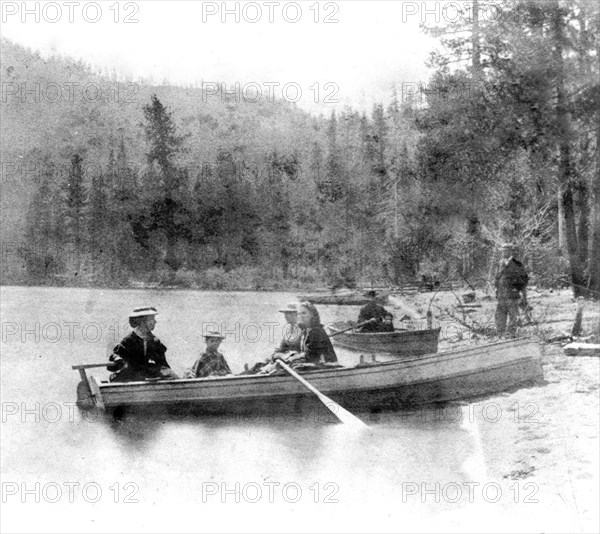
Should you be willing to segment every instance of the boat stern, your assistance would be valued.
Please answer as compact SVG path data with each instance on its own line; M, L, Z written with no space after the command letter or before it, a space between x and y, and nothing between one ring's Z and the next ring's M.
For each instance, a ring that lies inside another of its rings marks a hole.
M105 410L105 406L100 387L97 378L93 376L89 376L89 383L95 405L104 410Z

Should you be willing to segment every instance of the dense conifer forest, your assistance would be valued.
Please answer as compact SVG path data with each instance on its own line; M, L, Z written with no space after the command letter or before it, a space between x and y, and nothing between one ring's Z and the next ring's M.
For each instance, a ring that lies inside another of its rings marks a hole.
M314 116L283 100L250 102L227 93L208 94L200 87L155 86L142 80L127 81L64 57L45 58L5 39L1 43L2 86L0 146L2 154L2 283L126 286L158 285L221 289L259 289L319 286L398 285L426 277L467 281L484 287L503 241L513 240L538 285L571 284L576 295L600 296L600 159L599 8L596 2L565 0L534 2L509 0L491 21L474 16L460 26L423 28L439 38L444 52L432 54L433 77L425 84L398 84L390 88L390 100L365 111L346 107L326 116ZM81 93L86 83L95 93Z

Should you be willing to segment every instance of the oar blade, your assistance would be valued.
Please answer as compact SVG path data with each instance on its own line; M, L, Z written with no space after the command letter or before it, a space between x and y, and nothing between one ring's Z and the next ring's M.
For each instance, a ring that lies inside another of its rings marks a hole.
M327 401L324 402L327 408L343 423L356 428L365 429L369 427L361 420L353 414L331 399L327 397Z
M276 359L277 363L289 374L301 383L310 391L317 396L322 403L342 422L357 428L367 428L366 424L358 418L325 395L296 372L286 363L280 359Z

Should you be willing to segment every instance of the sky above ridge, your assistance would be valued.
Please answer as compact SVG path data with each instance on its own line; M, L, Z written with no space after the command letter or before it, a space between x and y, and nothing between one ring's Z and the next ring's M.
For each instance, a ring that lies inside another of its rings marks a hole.
M422 2L383 1L219 2L145 0L133 2L109 2L2 2L1 34L15 42L40 51L43 55L56 54L81 59L119 77L137 80L143 78L151 82L203 86L213 92L221 84L239 99L285 98L312 112L326 113L347 105L368 110L374 103L389 100L393 84L401 97L403 88L426 82L429 76L425 61L436 44L420 30ZM430 9L440 9L441 2L430 2Z

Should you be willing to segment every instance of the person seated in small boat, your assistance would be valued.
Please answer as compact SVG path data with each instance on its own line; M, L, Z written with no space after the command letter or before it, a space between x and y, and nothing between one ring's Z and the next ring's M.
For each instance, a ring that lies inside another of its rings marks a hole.
M297 322L298 314L297 304L291 303L278 311L283 312L286 323L283 328L283 335L281 340L274 353L269 356L265 359L256 363L249 369L241 374L256 374L266 369L273 369L274 357L291 352L300 352L300 339L303 332Z
M213 331L208 331L205 336L206 350L194 364L192 368L186 372L185 378L203 378L211 376L223 376L232 374L230 369L222 353L217 350L224 338L219 332Z
M278 311L284 313L284 318L286 322L284 326L282 339L276 350L277 353L283 353L292 351L299 352L300 350L300 342L302 331L298 323L298 309L296 304L291 303Z
M321 322L319 314L315 306L309 302L302 302L298 308L298 323L302 330L302 335L300 341L300 358L303 358L305 362L315 364L324 363L333 363L337 362L337 356L330 340Z
M393 315L385 309L382 305L377 302L377 296L376 292L371 290L366 295L372 299L359 311L358 323L362 323L372 320L368 323L363 325L360 329L361 332L390 332L394 331L393 322Z
M137 307L129 315L129 323L133 331L122 339L120 343L113 349L113 354L108 358L112 363L107 367L109 371L113 371L109 379L112 382L140 381L148 378L155 379L173 379L178 378L172 371L166 359L166 347L152 332L156 325L157 310L153 307Z
M298 325L301 329L300 352L276 352L267 361L256 364L249 374L271 374L282 372L275 360L279 358L296 367L305 364L312 366L327 363L337 363L337 356L326 332L321 323L319 314L315 306L308 302L303 302L298 307Z

